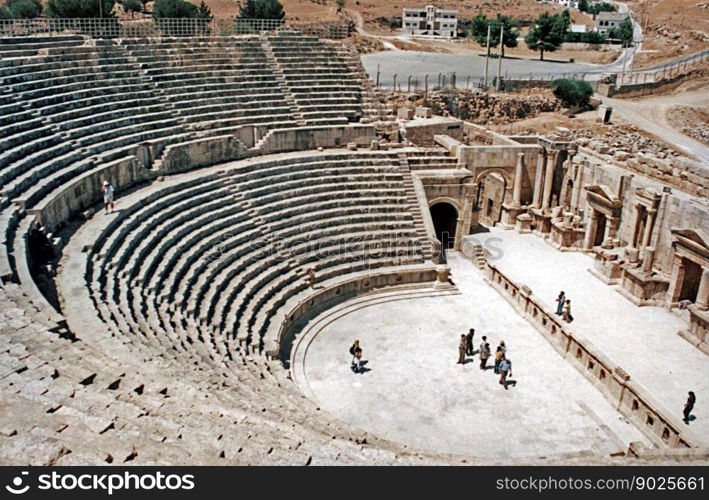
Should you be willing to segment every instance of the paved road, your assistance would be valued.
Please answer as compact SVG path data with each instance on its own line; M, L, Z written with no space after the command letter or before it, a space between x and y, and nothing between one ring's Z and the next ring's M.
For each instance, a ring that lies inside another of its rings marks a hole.
M383 88L391 88L393 84L394 74L398 74L397 81L406 85L409 74L422 87L426 74L429 74L429 85L437 85L439 73L444 74L449 82L451 73L455 72L459 86L464 86L467 78L472 82L478 82L484 76L485 56L478 55L445 54L414 51L403 51L397 50L370 54L362 56L363 65L372 79L376 80L377 68L380 72L380 83ZM641 49L642 33L640 26L634 23L634 38L637 42L634 46L623 50L617 59L611 63L603 65L584 63L574 63L505 57L502 62L501 75L508 78L522 78L549 79L575 73L579 76L584 75L585 80L596 81L605 73L622 71L625 63L626 69L631 67L634 54ZM497 73L498 60L490 58L488 78L492 79ZM621 12L628 12L627 5L615 1ZM372 36L364 31L360 18L356 19L356 23L360 32Z
M703 90L680 94L632 100L601 97L604 103L613 107L613 115L657 136L688 154L700 160L709 174L709 147L683 134L671 126L666 117L667 110L674 105L685 105L709 108L709 93Z

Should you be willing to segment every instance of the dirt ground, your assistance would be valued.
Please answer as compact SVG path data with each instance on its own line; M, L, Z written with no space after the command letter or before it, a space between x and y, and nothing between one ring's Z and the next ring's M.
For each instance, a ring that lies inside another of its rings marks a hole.
M709 108L705 108L677 105L669 108L666 113L667 120L672 126L686 135L705 144L709 145Z
M536 0L439 0L434 3L438 7L458 10L460 17L470 18L480 13L493 15L499 12L527 22L531 21L542 12L558 9L557 6L540 2ZM367 24L379 17L401 16L403 7L422 7L431 3L431 0L346 0L345 9L359 11ZM301 20L317 20L334 19L336 15L335 0L281 0L288 17ZM225 17L234 16L238 11L238 6L236 0L205 0L216 17ZM574 13L575 20L592 24L591 17L581 13ZM381 35L392 34L387 30L382 28ZM379 23L372 23L372 27L379 28ZM190 0L198 4L200 0Z
M642 67L660 63L676 57L709 48L709 0L628 0L628 4L635 17L643 26L645 37L643 51L636 55L634 67ZM459 10L460 17L470 18L480 13L492 16L499 12L528 23L542 12L562 9L559 6L534 0L439 0L434 3L439 7ZM361 13L366 31L374 34L386 36L399 35L398 30L391 30L375 20L380 17L400 16L404 6L416 7L428 5L432 0L346 0L345 9ZM335 0L281 0L288 17L295 20L329 20L337 18ZM550 58L566 59L573 58L578 61L597 63L607 63L614 59L614 52L579 51L559 51L549 54ZM205 0L216 17L234 17L238 12L237 0ZM510 50L510 56L532 57L536 54L528 49L521 40L520 47ZM403 42L394 42L406 49L441 51L456 51L459 47L458 43L445 50L435 46L429 48L409 47ZM573 12L574 23L594 24L591 16L578 12ZM191 0L197 4L200 0Z
M634 61L634 67L642 67L657 64L670 59L709 48L709 2L705 0L660 0L656 2L634 0L626 2L633 12L635 19L642 25L644 34L643 51L637 54Z

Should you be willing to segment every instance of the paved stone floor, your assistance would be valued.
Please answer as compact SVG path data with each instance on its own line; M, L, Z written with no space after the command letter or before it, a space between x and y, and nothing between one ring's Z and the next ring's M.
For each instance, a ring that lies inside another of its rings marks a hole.
M296 349L308 351L294 354L293 359L303 364L298 381L322 408L363 429L392 440L419 448L500 460L528 457L570 457L590 453L608 454L626 450L630 441L647 441L635 427L625 421L592 385L560 357L540 334L517 314L506 301L483 280L481 274L466 258L453 254L449 260L461 294L385 302L357 309L332 321L314 337L301 339ZM464 365L456 364L459 335L472 326L477 329L475 344L486 334L493 349L501 338L506 341L517 384L505 392L492 370L481 372L476 357ZM369 372L357 375L350 370L348 349L354 339L360 339Z
M594 265L592 258L582 253L557 251L543 240L533 235L493 228L489 233L478 233L467 238L483 244L494 255L496 264L508 277L531 288L534 294L549 305L553 304L559 290L564 290L572 304L572 313L575 319L571 326L599 347L612 359L619 364L638 382L647 388L657 401L681 419L683 406L689 390L693 390L698 398L693 414L697 417L690 425L690 430L709 446L709 358L678 335L677 331L686 327L685 321L675 313L659 307L637 307L618 293L616 287L606 285L586 271Z

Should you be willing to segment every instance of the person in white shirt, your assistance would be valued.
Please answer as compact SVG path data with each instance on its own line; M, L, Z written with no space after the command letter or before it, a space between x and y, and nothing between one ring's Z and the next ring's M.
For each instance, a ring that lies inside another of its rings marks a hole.
M105 180L103 184L102 190L104 203L105 213L108 214L109 212L109 206L112 213L114 206L114 189L108 180Z

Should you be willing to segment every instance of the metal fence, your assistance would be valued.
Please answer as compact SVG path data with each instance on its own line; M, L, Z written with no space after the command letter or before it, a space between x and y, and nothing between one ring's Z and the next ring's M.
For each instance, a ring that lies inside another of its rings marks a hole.
M6 37L79 35L85 35L97 38L132 38L173 36L177 37L202 36L225 36L285 31L297 31L302 34L330 39L342 39L348 37L353 28L350 22L344 20L313 22L301 22L288 20L223 18L210 20L200 19L165 18L161 19L145 18L135 19L90 18L62 19L39 18L35 19L16 19L0 20L0 37Z

